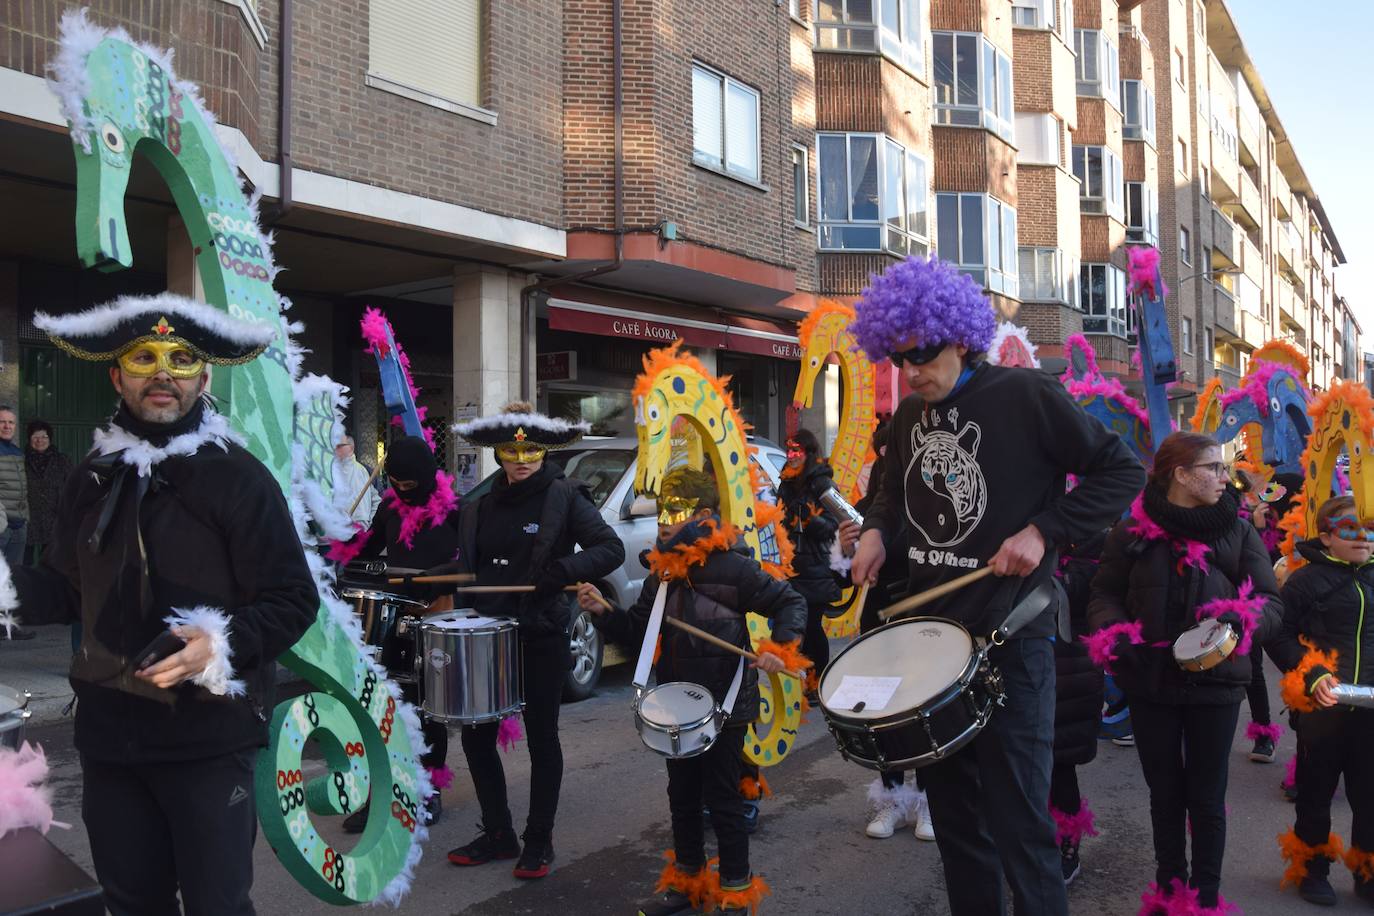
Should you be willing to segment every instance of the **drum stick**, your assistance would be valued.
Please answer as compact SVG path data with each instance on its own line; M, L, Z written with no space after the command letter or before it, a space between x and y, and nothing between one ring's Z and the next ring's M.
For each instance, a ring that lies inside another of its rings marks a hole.
M993 572L991 567L985 567L902 600L880 611L878 616L884 622L924 605L985 577Z
M756 663L759 656L683 621L664 615L663 622L675 627L697 638L730 652L741 656ZM792 671L784 670L779 673L798 679L802 676Z
M475 574L444 574L446 575L418 576L410 577L408 581L418 584L461 583L475 580ZM387 580L391 584L405 584L408 580L404 577L394 577Z
M493 585L484 586L478 585L460 585L455 589L466 593L481 594L526 593L534 592L537 588L532 585L507 585L503 586ZM578 590L578 585L570 585L564 587L561 591L574 592ZM411 581L420 582L426 581L422 578L417 578ZM446 578L436 576L436 580Z
M378 462L368 479L364 487L359 493L351 505L348 514L350 519L367 492L372 486L378 475L382 467L382 462Z

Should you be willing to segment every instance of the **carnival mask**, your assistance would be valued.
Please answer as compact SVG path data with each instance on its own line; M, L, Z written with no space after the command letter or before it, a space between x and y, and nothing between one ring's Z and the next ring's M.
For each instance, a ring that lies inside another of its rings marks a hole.
M524 464L542 461L548 450L541 446L521 443L504 445L495 448L495 453L499 460L509 463L518 464Z
M185 379L199 378L205 370L205 363L183 344L176 341L146 341L135 346L117 358L121 368L127 375L143 378L151 377L164 370L172 378Z
M687 521L696 513L700 499L675 496L665 496L658 500L658 514L657 521L659 525L675 525Z
M1332 534L1342 540L1374 542L1374 530L1364 526L1355 515L1342 515L1331 518L1328 523Z

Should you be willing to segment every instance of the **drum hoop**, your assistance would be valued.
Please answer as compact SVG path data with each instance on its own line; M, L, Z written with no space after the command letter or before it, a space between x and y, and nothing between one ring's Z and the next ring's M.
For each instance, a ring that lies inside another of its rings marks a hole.
M420 632L457 633L468 635L495 635L500 633L517 631L519 626L512 622L500 622L470 627L447 627L431 621L424 621L419 625Z
M906 721L912 715L919 715L919 710L924 709L950 691L956 696L967 688L987 654L986 647L980 647L968 629L958 622L947 618L931 616L902 618L865 633L840 651L826 666L818 679L818 689L823 686L830 671L841 658L860 643L886 630L904 625L935 622L952 625L968 635L972 649L965 667L958 677L930 699L916 707L877 718L847 719L842 711L832 711L823 701L819 704L824 717L828 718L832 716L850 721L874 724Z
M978 672L984 665L986 652L979 650L972 655L963 673L942 691L918 706L877 718L859 718L847 716L844 711L833 711L822 705L823 715L828 721L834 719L847 724L851 723L854 730L886 731L934 714L955 702L969 690Z
M709 724L720 715L720 707L708 689L690 682L668 682L638 693L634 701L633 710L637 720L652 730L666 734L675 729L681 732L695 731ZM702 717L691 722L665 726L646 718L641 710L642 701L656 691L675 685L686 685L705 692L712 697L712 708Z
M27 690L21 690L0 684L0 695L15 701L17 705L14 709L0 714L0 719L9 718L22 719L31 699L31 693Z

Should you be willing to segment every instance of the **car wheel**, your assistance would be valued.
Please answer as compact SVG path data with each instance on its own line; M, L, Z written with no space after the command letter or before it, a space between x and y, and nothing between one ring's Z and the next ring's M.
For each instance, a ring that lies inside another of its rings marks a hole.
M570 647L573 665L567 675L562 696L563 702L574 702L586 699L592 695L598 682L602 668L604 646L601 635L593 623L591 615L586 612L581 612L573 619L570 636Z

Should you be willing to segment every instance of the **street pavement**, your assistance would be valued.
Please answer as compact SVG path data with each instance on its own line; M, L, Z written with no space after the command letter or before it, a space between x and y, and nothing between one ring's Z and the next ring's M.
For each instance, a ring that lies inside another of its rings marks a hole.
M457 777L444 796L445 811L418 866L415 884L400 913L476 916L628 914L651 887L662 865L661 852L670 846L664 764L641 745L633 728L628 665L607 670L596 697L562 707L565 768L553 874L541 881L523 883L510 876L510 862L463 870L446 863L445 851L474 837L479 816L458 740L453 741L449 761ZM751 841L751 862L774 888L762 911L766 914L938 914L948 912L936 845L916 840L908 828L886 841L866 838L865 788L873 775L841 760L816 710L785 763L766 772L776 795L764 803L762 825ZM1099 916L1134 915L1153 868L1146 792L1134 750L1101 742L1097 760L1080 770L1083 792L1096 813L1099 835L1083 843L1083 875L1070 887L1071 911ZM1277 890L1282 868L1274 837L1291 825L1292 809L1277 789L1284 767L1247 762L1248 741L1238 735L1231 761L1229 841L1222 892L1251 916L1276 916L1307 912L1366 913L1372 909L1352 896L1350 877L1343 867L1332 869L1341 904L1324 912L1302 902L1292 889ZM29 734L48 751L57 819L73 823L71 831L53 829L50 838L79 864L92 871L87 840L80 821L80 774L68 720L49 716ZM333 910L304 892L286 873L261 837L255 850L256 874L253 897L262 916L300 916ZM42 628L40 640L0 644L0 683L11 683L34 663L19 661L26 648L59 654L53 628ZM517 827L523 822L528 792L528 761L523 741L504 758ZM1335 831L1348 838L1350 815L1342 793L1335 804ZM335 819L317 818L324 835L348 847ZM1280 762L1293 753L1293 735L1286 731L1280 745ZM1271 666L1268 677L1277 707L1277 676ZM51 696L45 709L63 705Z

